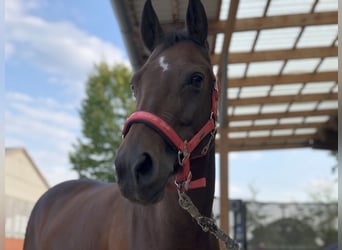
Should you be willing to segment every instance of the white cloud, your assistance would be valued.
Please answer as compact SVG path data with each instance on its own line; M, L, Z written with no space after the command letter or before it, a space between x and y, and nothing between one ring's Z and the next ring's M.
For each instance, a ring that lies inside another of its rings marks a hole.
M338 186L337 181L327 178L318 178L310 181L306 184L306 188L309 199L310 199L317 202L326 202L337 201L338 197Z
M110 43L88 33L80 29L70 22L65 21L55 22L51 22L29 14L29 9L36 8L39 4L38 0L26 2L17 0L11 0L6 3L6 9L5 22L7 27L6 48L6 55L7 60L17 60L34 65L38 68L50 74L57 79L62 79L66 87L72 88L76 93L83 92L83 86L87 76L91 71L95 64L104 61L111 65L115 63L123 63L129 66L129 62L125 57L124 52L114 46Z
M76 177L76 173L70 170L70 165L68 161L68 153L71 149L72 143L76 141L76 136L80 128L80 120L73 110L57 101L50 98L42 99L34 99L30 96L26 94L14 92L8 92L6 96L5 128L6 134L5 147L16 147L23 146L27 148L32 157L47 179L50 184L55 184L61 181Z
M5 60L7 60L14 54L15 50L15 48L13 44L8 42L6 43L5 44Z
M50 185L52 186L64 181L79 178L76 172L72 170L70 165L68 162L67 157L60 157L65 152L51 152L43 150L32 151L32 152L41 166L40 169L42 173L47 179Z
M71 171L67 153L71 150L71 146L76 140L76 136L80 134L80 121L74 103L79 104L80 99L83 95L86 78L92 71L94 64L104 61L111 65L115 63L123 63L129 66L125 53L111 44L81 29L71 22L65 21L52 22L32 14L32 10L36 10L49 3L44 0L11 0L6 2L5 9L6 39L5 52L7 63L14 62L18 64L34 66L36 70L48 75L48 79L46 83L60 86L61 93L67 93L74 97L70 105L48 95L43 98L36 98L25 93L15 92L6 92L5 133L5 146L17 147L22 146L26 148L51 185L55 184L61 181L77 177L76 173Z

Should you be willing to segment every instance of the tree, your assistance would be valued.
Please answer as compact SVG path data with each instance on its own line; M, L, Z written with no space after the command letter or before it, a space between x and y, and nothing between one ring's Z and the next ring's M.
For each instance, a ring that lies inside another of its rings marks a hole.
M73 151L69 153L69 159L73 166L73 169L78 172L80 178L93 178L110 182L115 182L114 163L116 152L121 142L121 129L127 116L134 110L135 104L134 98L131 91L129 83L132 75L130 70L123 65L116 65L111 69L105 62L95 66L95 73L88 78L86 89L86 96L81 105L80 115L82 122L82 130L83 138L77 138L76 144L73 144Z
M282 218L272 222L267 225L257 227L253 232L253 239L249 243L249 247L252 249L293 249L297 248L318 249L315 239L316 235L314 230L309 225L302 221L294 218Z

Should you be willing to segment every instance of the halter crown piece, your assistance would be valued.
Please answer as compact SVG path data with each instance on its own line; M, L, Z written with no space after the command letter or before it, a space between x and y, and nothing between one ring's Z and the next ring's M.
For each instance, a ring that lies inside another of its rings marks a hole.
M201 157L205 156L207 154L210 144L214 142L216 131L217 107L219 87L219 82L215 81L212 93L212 104L210 117L201 129L189 140L182 140L172 127L166 122L156 115L145 111L136 111L129 116L124 125L122 132L123 138L126 136L132 124L137 123L142 123L153 129L165 139L170 145L178 150L178 162L182 167L176 175L175 183L179 191L184 192L190 189L200 188L206 186L206 181L205 177L195 180L191 180L192 177L190 167L190 159ZM204 147L199 155L193 156L191 155L203 139L207 137L210 134L209 142Z

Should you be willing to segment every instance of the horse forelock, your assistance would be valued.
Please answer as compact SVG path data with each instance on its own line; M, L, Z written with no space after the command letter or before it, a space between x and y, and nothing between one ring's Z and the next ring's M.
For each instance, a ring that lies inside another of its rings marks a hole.
M156 54L159 54L165 50L179 43L184 41L188 41L192 42L197 46L202 49L203 49L204 54L209 58L209 47L208 42L205 42L205 44L203 44L198 41L194 38L184 29L185 30L172 31L165 34L164 35L159 41L155 49L152 53L157 52Z

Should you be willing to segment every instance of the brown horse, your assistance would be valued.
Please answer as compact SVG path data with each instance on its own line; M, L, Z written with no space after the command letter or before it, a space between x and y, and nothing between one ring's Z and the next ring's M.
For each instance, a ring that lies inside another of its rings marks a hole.
M190 0L186 16L186 29L165 35L149 0L147 0L143 11L141 32L144 43L151 52L151 56L139 71L133 77L131 83L137 103L137 111L128 119L123 132L125 137L119 150L115 163L119 184L109 184L91 180L78 180L66 182L53 187L42 196L34 208L28 224L24 246L24 250L85 250L89 249L132 250L210 250L219 249L217 240L209 233L202 230L187 212L180 207L178 201L178 191L187 193L202 215L211 217L215 178L215 152L213 138L215 128L216 108L216 99L215 78L212 71L207 42L207 18L200 0Z

